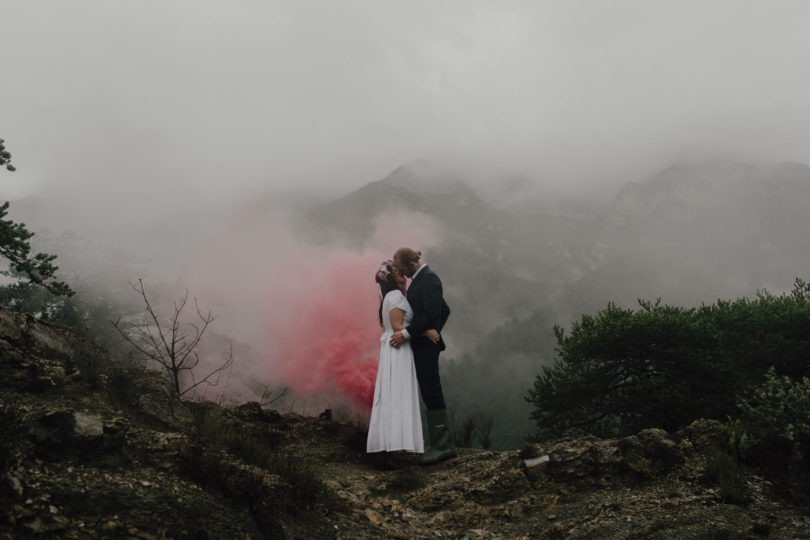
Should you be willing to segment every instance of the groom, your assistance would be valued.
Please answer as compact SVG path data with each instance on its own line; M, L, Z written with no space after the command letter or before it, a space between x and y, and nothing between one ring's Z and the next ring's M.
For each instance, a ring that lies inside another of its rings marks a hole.
M442 337L436 344L422 334L425 330L435 329L440 333L451 311L443 298L442 284L438 276L426 265L421 262L421 252L403 247L395 252L393 261L399 272L412 280L407 292L407 299L413 310L413 320L407 328L394 334L389 341L392 347L399 348L406 340L411 340L417 377L422 398L427 407L427 415L430 451L419 460L420 465L430 465L456 456L454 438L449 423L440 380L438 362L440 352L446 349Z

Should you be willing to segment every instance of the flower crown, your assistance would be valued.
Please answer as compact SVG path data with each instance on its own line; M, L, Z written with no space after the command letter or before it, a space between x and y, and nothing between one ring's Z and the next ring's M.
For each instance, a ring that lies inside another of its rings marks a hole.
M383 283L391 273L393 270L393 260L387 260L382 262L378 271L375 277L375 281L378 283Z

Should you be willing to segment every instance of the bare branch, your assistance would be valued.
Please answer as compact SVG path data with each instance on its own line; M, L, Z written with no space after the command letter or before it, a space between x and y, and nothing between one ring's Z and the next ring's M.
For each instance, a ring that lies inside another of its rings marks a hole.
M152 353L146 350L139 345L136 341L132 339L128 333L119 326L120 319L114 322L110 321L113 325L124 338L129 343L140 352L146 356L151 358L153 357Z
M265 385L261 395L259 403L262 408L273 403L285 397L289 392L289 386L282 386L279 390L279 388L270 389L270 385Z
M193 371L188 371L192 377L193 384L181 392L180 395L181 396L200 385L204 383L208 384L210 386L217 386L223 373L231 368L233 363L233 349L232 344L229 340L229 349L228 354L223 364L222 364L199 381L195 381ZM216 379L213 383L211 380L216 375Z
M143 284L143 279L138 279L140 287L138 289L132 284L133 289L141 295L144 301L147 310L153 321L163 345L167 349L169 349L159 319L153 310L146 293Z
M129 284L143 299L148 321L142 324L123 325L120 318L112 324L130 345L147 359L152 361L164 368L170 375L176 394L181 397L202 384L216 386L224 372L229 371L233 363L233 347L229 340L229 352L221 364L197 381L198 374L194 371L201 362L197 349L209 325L215 318L210 310L205 315L194 297L195 312L200 320L196 323L182 323L182 314L188 303L188 289L174 304L174 314L165 323L160 320L147 295L142 279L138 279L138 286ZM191 379L191 385L181 389L181 380L185 371Z

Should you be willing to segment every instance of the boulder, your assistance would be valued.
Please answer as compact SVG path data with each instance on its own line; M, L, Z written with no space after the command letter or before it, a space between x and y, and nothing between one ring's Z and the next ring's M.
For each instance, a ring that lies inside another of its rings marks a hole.
M128 427L127 422L122 419L113 419L106 422L100 415L91 413L61 409L55 409L47 412L36 419L32 424L29 430L29 435L42 451L48 452L53 450L61 452L67 449L76 449L84 451L105 450L117 448L123 444Z
M675 439L683 446L684 441L688 441L692 449L700 452L713 449L719 449L723 447L725 443L725 436L722 431L722 425L718 420L704 419L697 419L688 426L679 430L675 435Z
M537 446L540 457L524 460L525 473L532 483L552 482L575 486L604 486L621 480L622 475L630 480L626 473L640 474L645 477L654 472L661 472L683 463L684 459L682 448L672 440L667 432L661 429L646 429L634 435L620 439L611 439L601 440L591 436L548 443Z

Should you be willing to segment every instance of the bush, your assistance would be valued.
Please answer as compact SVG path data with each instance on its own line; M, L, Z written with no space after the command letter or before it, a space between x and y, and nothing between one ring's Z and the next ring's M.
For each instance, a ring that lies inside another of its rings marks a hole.
M772 366L765 374L763 382L748 397L739 403L743 423L760 438L769 438L781 436L796 440L810 441L810 379L804 377L799 381L795 381L786 376L779 376Z
M561 327L556 327L558 361L538 375L526 398L535 407L531 415L538 425L534 440L591 434L602 436L625 436L648 427L658 427L673 431L697 418L722 419L736 414L740 396L756 385L769 367L774 366L775 372L795 380L810 375L810 344L806 330L810 325L810 286L798 278L791 295L773 296L766 292L758 293L755 300L741 299L688 309L641 301L639 310L624 309L612 304L594 316L586 315L572 325L568 337ZM805 429L797 417L790 422L795 429ZM804 397L800 393L789 397L798 404Z
M746 460L755 446L759 443L759 439L755 437L740 419L733 419L729 417L727 422L721 427L726 437L726 447L731 454L736 460L741 462Z
M781 375L772 367L765 374L761 383L748 393L747 397L740 402L741 418L728 422L726 430L730 435L729 440L739 459L760 469L769 479L778 495L799 504L806 504L810 498L810 380L804 376L800 381Z

